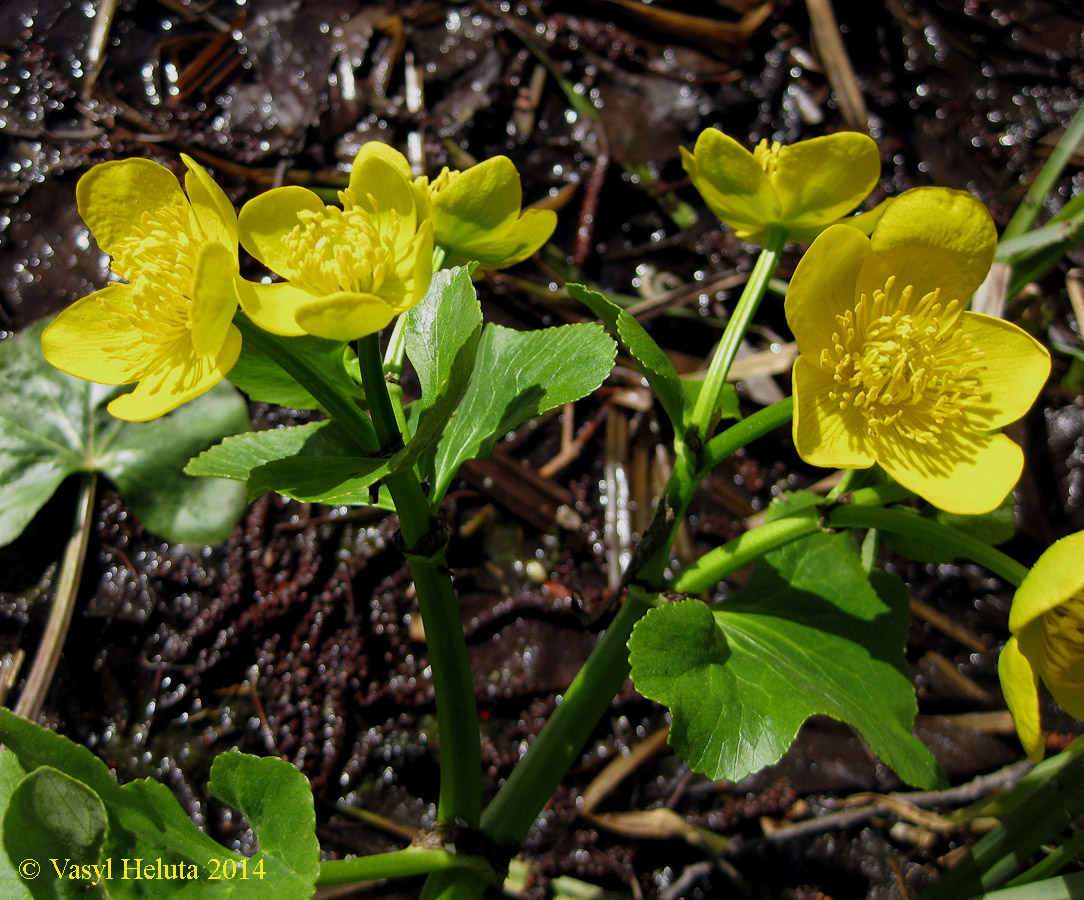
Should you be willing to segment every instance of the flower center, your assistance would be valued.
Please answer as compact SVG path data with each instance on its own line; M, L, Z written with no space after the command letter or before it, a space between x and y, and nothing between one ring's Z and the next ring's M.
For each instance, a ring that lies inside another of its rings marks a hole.
M1084 667L1084 595L1078 594L1043 615L1043 632L1041 648L1041 668L1046 678L1060 684L1077 686L1080 682L1081 671Z
M385 280L390 251L396 244L398 220L394 218L383 223L388 227L381 229L367 210L358 206L352 192L347 190L340 193L344 207L325 206L321 211L304 210L298 214L298 223L284 239L288 252L288 262L297 274L290 280L312 293L324 295L345 291L361 293L377 293Z
M754 159L762 168L769 177L774 175L777 167L779 154L782 146L780 142L774 141L769 145L767 139L762 139L755 148L753 152Z
M872 433L889 433L922 444L937 441L945 422L960 417L966 408L980 400L980 376L984 354L972 345L971 337L958 322L958 300L942 305L938 288L915 301L912 285L904 286L897 299L892 299L895 276L888 278L884 290L875 290L870 298L863 293L853 309L836 318L838 329L832 336L832 347L822 350L820 366L833 374L835 385L829 396L843 412L852 409L860 411Z
M190 318L195 270L200 243L190 234L191 225L181 209L166 209L144 213L132 234L119 241L114 247L114 269L128 278L134 298L123 303L111 302L107 296L98 300L118 322L118 339L102 348L106 353L120 359L141 363L141 371L152 371L160 367L163 358L186 350L177 346L190 340ZM139 344L132 344L132 333L140 334Z

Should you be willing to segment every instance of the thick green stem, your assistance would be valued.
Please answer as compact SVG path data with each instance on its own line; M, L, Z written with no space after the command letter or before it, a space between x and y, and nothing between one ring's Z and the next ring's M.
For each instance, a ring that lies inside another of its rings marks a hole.
M367 455L376 454L380 448L372 423L364 414L354 399L339 386L328 379L320 367L294 346L291 339L272 334L258 327L241 312L234 317L234 323L241 332L243 341L255 347L275 362L313 396L330 416L339 424Z
M692 420L692 429L706 442L710 437L715 423L721 391L749 326L777 266L785 240L785 231L774 226L769 226L766 235L766 241L747 283L726 327L710 364L709 370L697 399Z
M478 717L472 675L455 592L450 579L444 549L431 546L436 529L426 497L412 469L391 475L385 480L399 516L402 539L414 581L429 652L437 711L441 760L441 776L438 817L441 822L459 821L476 827L481 813L481 764ZM379 443L383 452L392 452L402 446L402 438L387 389L377 335L359 340L358 351L362 379Z
M543 729L482 816L482 828L499 845L512 845L522 842L540 812L575 760L627 677L629 670L627 644L634 625L651 607L650 594L632 587L623 606L568 689Z
M497 843L515 843L522 840L623 684L629 672L627 646L634 624L651 608L650 596L643 589L632 587L623 606L530 749L482 815L482 827ZM663 588L663 575L673 541L674 532L702 475L742 446L787 422L793 405L789 399L757 412L732 426L707 444L699 462L684 443L678 444L675 464L650 532L659 531L662 535L653 551L632 575L642 584ZM674 521L663 531L667 508Z
M428 849L412 847L404 850L370 855L346 860L330 860L322 862L317 880L318 885L338 884L409 877L436 872L461 871L491 881L496 877L492 868L483 857L455 854L443 849Z

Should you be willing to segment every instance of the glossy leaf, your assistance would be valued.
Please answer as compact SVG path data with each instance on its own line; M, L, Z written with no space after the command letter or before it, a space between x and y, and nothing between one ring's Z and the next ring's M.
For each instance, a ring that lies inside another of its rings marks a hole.
M595 314L618 339L623 347L635 361L641 373L648 382L676 430L681 434L685 431L683 388L680 377L670 360L639 322L630 314L600 293L577 284L569 284L567 288L571 296L591 309Z
M737 780L778 760L790 745L803 722L812 715L825 714L853 725L881 758L911 785L932 786L942 783L943 775L927 749L909 733L917 706L902 656L909 618L907 592L899 580L881 575L873 586L864 572L849 534L816 534L768 554L756 567L746 587L730 600L711 606L694 599L650 611L636 626L629 644L633 681L642 694L667 705L672 713L671 745L695 770L713 778Z
M308 900L314 893L319 861L312 797L306 780L292 765L277 759L236 756L212 767L212 793L233 804L246 816L256 836L259 851L247 859L218 844L198 829L166 786L146 778L119 785L104 763L86 748L4 709L0 709L0 739L17 756L19 764L31 775L46 765L81 783L100 798L106 812L108 831L100 858L114 858L114 877L109 883L109 895L116 900L147 897L147 880L118 878L117 861L141 859L150 864L180 865L199 879L165 878L153 880L154 897L165 898L193 896L192 885L199 886L198 896L214 900L257 900L272 895L278 900ZM248 877L211 879L212 873L244 865Z
M15 754L6 748L0 746L0 820L5 814L13 792L26 773ZM0 843L0 896L8 900L32 900L32 895L15 869L22 857L15 858L14 864Z
M439 503L462 461L487 456L497 439L537 415L564 403L580 399L599 386L611 370L617 346L599 324L587 323L521 332L490 324L482 331L470 383L432 450L422 459L423 472L431 481L430 502Z
M124 494L134 514L152 531L169 540L192 543L214 543L225 539L245 508L244 492L221 482L208 482L183 475L183 466L192 455L226 435L249 428L247 406L235 390L222 384L168 415L148 423L127 423L109 415L104 406L123 389L98 385L68 376L43 361L40 339L43 324L37 324L13 339L0 343L0 382L7 386L4 408L0 413L0 547L15 539L68 475L95 470L113 481Z
M317 409L321 405L273 359L250 342L243 344L240 356L228 375L228 379L254 401L267 402L291 409ZM358 369L356 356L347 344L304 335L290 339L290 344L318 365L328 378L341 386L349 394L362 397L363 393L355 378L350 375Z
M11 861L33 860L40 868L38 877L25 879L23 883L35 900L94 900L106 897L105 866L95 870L90 866L98 862L105 837L107 822L105 809L98 795L79 781L50 766L41 766L22 779L12 792L3 821L3 844Z

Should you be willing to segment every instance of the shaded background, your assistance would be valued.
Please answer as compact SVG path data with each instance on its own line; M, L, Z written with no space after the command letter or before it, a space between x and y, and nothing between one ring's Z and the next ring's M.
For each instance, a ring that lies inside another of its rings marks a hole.
M793 141L849 127L867 128L882 148L883 175L868 204L916 185L937 184L974 191L1003 226L1082 97L1081 13L1073 2L835 1L836 26L822 20L824 2L426 2L44 2L4 0L0 23L0 328L12 333L106 283L108 265L74 209L74 182L91 163L135 155L177 168L182 150L206 165L238 205L275 182L340 187L355 151L371 138L418 148L429 174L504 152L522 172L525 199L559 209L559 230L537 259L478 284L487 319L524 328L583 318L558 286L582 279L628 301L684 373L702 366L753 262L753 250L722 230L684 178L677 151L715 125L751 146L762 138ZM167 546L133 520L115 491L103 490L78 612L42 720L100 753L123 779L153 774L174 788L195 817L222 840L247 846L246 828L203 794L209 760L230 746L291 759L314 780L322 846L332 855L393 849L435 817L437 769L431 684L408 574L390 543L396 525L376 513L260 499L224 548ZM772 836L771 822L834 812L848 793L900 787L846 727L814 719L782 763L738 785L706 781L658 744L666 715L627 686L529 839L526 897L548 897L550 877L569 874L625 896L898 897L929 882L966 833L939 834L883 813L831 819L799 836ZM588 619L603 606L666 469L666 435L639 380L621 361L597 395L511 434L489 461L469 464L446 506L482 718L488 796L525 749L596 640ZM922 711L917 726L956 783L1011 765L1021 756L996 686L996 652L1007 634L1007 587L974 567L915 565L887 556L917 597L908 651ZM1019 534L1009 549L1028 563L1054 538L1084 527L1084 375L1069 357L1055 353L1054 373L1038 408L1013 431L1030 457L1017 497ZM779 490L812 485L825 474L799 462L783 433L755 444L705 481L677 550L684 558L737 535ZM74 493L62 491L23 538L0 552L0 653L37 646ZM788 392L789 338L777 298L769 297L744 349L739 389L747 412ZM583 818L575 800L608 761L639 745L644 758L599 808L632 813L668 807L679 821L739 838L722 856L692 828L661 838L652 819L625 818L619 830ZM1004 314L1048 342L1082 345L1066 286L1073 259L1009 304ZM259 428L304 420L304 414L256 403L253 418ZM1077 158L1050 209L1081 187ZM1049 721L1067 739L1076 726L1051 710ZM792 248L779 274L787 278L798 258Z

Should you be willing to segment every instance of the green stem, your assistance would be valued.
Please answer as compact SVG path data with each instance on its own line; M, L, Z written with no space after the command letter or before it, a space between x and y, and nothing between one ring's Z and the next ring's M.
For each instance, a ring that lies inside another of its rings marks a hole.
M748 328L777 266L785 240L785 231L775 226L769 226L766 235L766 241L747 283L728 323L710 364L708 372L696 402L692 420L692 428L704 442L710 437L715 423L721 391Z
M477 827L481 810L481 762L478 719L473 680L455 592L450 579L444 549L429 546L436 528L426 496L413 470L407 470L388 476L385 480L399 516L401 533L416 591L425 630L434 686L440 743L441 777L438 816L440 822L460 821ZM402 438L391 402L381 359L378 335L371 335L358 341L359 366L376 433L383 452L393 452L402 446Z
M408 877L436 872L461 871L482 877L491 882L496 879L493 869L484 858L470 855L458 855L443 849L428 849L411 847L403 850L370 855L346 860L328 860L321 863L316 884L321 885L338 884Z
M1028 569L979 539L946 525L904 509L888 509L880 507L910 496L910 492L893 482L853 491L848 502L804 508L792 515L762 525L703 555L675 580L672 588L681 593L696 594L708 589L731 573L760 558L766 553L825 528L875 528L881 531L907 535L928 540L932 537L942 546L958 556L969 558L1015 585L1019 585Z
M626 601L536 739L483 814L481 821L483 830L499 845L514 845L523 841L538 815L578 756L589 737L622 686L629 673L627 644L634 625L651 607L651 595L634 587L629 590Z
M934 520L919 516L906 510L862 507L851 504L838 506L828 517L828 524L832 527L863 528L875 528L882 531L906 535L929 541L933 539L942 547L956 556L968 558L1018 587L1028 572L1027 568L1002 552L977 538Z
M349 394L338 385L328 380L325 372L294 345L290 338L274 335L258 327L242 313L238 313L233 320L241 333L243 342L250 344L274 361L312 395L332 418L339 424L367 455L374 455L379 451L380 445L372 424Z
M711 439L702 451L701 472L706 473L730 457L735 452L757 438L783 425L791 419L793 412L793 397L787 397L746 417Z
M53 602L45 630L19 699L14 708L16 714L32 720L36 719L53 679L70 626L78 594L90 532L93 526L94 501L97 477L94 472L82 473L72 531L67 542L59 569Z

